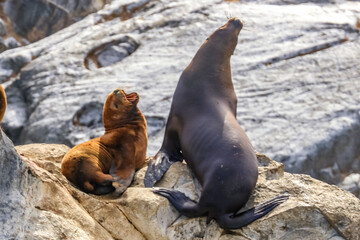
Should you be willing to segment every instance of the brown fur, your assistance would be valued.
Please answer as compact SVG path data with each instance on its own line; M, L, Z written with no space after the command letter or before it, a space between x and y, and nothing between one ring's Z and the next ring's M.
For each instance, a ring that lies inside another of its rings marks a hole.
M67 179L86 192L97 194L105 194L113 191L115 185L117 193L122 193L130 184L133 178L135 171L142 167L145 161L148 137L146 130L146 120L138 108L139 95L136 93L126 94L122 89L116 89L108 96L104 105L103 116L103 121L105 129L105 134L99 137L80 144L71 149L64 157L62 161L61 172L65 175Z
M6 96L5 91L1 85L0 86L0 123L1 123L4 116L7 105L7 100Z

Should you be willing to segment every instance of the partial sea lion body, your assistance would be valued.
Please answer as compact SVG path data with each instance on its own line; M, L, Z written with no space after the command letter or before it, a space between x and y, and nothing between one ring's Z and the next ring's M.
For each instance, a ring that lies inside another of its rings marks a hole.
M209 221L214 218L223 228L239 228L248 224L267 213L272 209L287 199L287 196L281 196L255 208L256 213L250 211L243 213L238 212L246 203L254 190L258 176L257 158L249 139L237 121L236 116L237 100L231 78L230 58L236 48L238 35L242 27L242 22L238 19L232 18L223 26L214 32L199 49L189 66L185 69L181 76L174 94L173 100L165 132L163 144L161 148L149 165L145 178L145 186L152 187L162 176L173 162L185 160L197 177L203 188L199 202L192 201L179 191L156 188L154 192L167 198L181 214L190 217L196 217L207 215Z
M7 100L4 88L0 85L0 124L2 121L3 117L4 117L7 105Z
M135 171L142 167L145 161L146 155L147 143L146 120L140 111L137 107L139 97L137 93L126 94L122 89L117 89L108 96L104 105L103 116L105 131L104 135L80 144L71 149L63 158L61 169L63 174L67 179L86 192L97 194L105 194L113 191L115 185L117 193L122 193L131 184Z

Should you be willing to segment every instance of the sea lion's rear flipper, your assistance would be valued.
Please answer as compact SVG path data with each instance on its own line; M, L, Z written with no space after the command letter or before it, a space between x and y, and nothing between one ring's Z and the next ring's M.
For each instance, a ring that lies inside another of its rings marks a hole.
M114 191L115 189L112 185L113 179L112 181L112 176L108 174L106 174L102 173L104 172L98 171L94 174L93 179L94 180L93 187L94 187L93 191L90 192L93 194L98 195L102 195L107 194Z
M196 202L187 197L181 192L176 190L172 190L163 188L153 188L153 192L168 199L171 204L183 215L187 217L199 217L205 214L206 210L200 207L200 205Z
M107 194L115 190L115 189L111 184L111 182L109 182L101 184L92 184L88 181L85 181L83 185L83 189L85 192L97 195L100 195Z
M166 152L167 151L161 150L160 150L151 161L149 164L147 171L145 175L144 182L145 187L153 187L156 182L161 179L161 178L170 167L172 164L178 161L182 161L183 159L180 152L176 155L171 155Z
M283 203L284 202L289 198L289 195L280 195L268 201L254 207L246 211L239 213L222 215L221 217L217 219L217 221L222 228L229 229L237 229L247 225L264 216L276 207Z
M114 191L115 191L115 187L114 187L111 185L104 186L98 185L97 185L93 191L93 192L90 193L97 195L102 195L110 193Z

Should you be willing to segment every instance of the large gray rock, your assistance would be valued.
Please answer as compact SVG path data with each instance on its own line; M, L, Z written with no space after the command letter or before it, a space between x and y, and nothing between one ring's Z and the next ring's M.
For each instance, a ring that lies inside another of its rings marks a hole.
M189 1L114 0L103 9L42 40L27 46L7 51L1 54L0 63L1 81L7 81L6 89L9 93L9 112L20 112L19 120L13 123L16 114L6 114L3 125L16 144L37 142L62 143L71 146L102 134L103 129L99 126L76 125L73 121L79 111L92 102L102 104L110 91L119 86L128 90L138 92L141 97L139 106L148 119L150 140L148 154L153 155L159 149L173 93L180 75L207 36L226 21L226 16L236 16L245 20L245 27L240 34L238 46L231 60L233 80L238 99L238 120L246 131L256 149L285 164L286 169L292 172L306 173L330 183L340 183L350 172L359 173L360 139L360 95L360 57L359 32L356 22L359 15L360 3L355 1L334 2L328 1L292 1L298 4L285 4L289 1L272 1L270 6L267 1Z
M0 53L6 50L26 45L50 35L60 30L81 19L87 15L103 8L105 4L112 0L75 0L71 1L63 0L43 0L39 1L23 0L4 0L0 2Z
M239 230L229 231L220 228L214 220L207 226L205 217L191 219L181 216L166 199L152 193L150 189L144 188L143 181L147 166L137 172L133 183L120 198L111 194L103 196L96 196L83 193L69 183L60 172L60 161L69 148L63 145L49 144L32 144L14 147L1 130L0 141L0 162L1 170L0 189L2 193L0 201L0 239L127 239L131 240L194 239L222 240L227 239L294 239L351 239L358 240L360 235L360 200L348 192L314 179L306 175L284 173L283 165L272 160L261 154L257 154L260 174L256 189L245 208L249 208L282 193L290 193L290 198L266 216ZM157 186L178 189L193 199L198 199L202 189L186 164L177 162L171 167Z
M75 22L82 17L83 17L102 8L106 1L102 0L77 0L73 1L55 0L32 1L28 0L8 0L3 3L4 14L8 16L11 21L14 32L31 42L36 41L50 35Z

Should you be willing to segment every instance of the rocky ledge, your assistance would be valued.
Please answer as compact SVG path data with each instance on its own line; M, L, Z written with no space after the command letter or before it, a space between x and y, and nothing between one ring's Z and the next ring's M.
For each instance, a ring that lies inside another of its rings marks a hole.
M153 155L160 147L173 93L180 75L209 34L226 22L228 16L235 16L245 20L245 26L240 34L237 48L231 60L233 81L238 100L237 117L257 150L284 164L287 171L295 173L305 173L332 184L338 184L358 195L360 187L355 180L360 172L360 68L360 56L360 1L266 0L114 0L110 1L90 0L74 0L65 5L63 0L39 1L30 8L20 8L22 0L0 1L0 12L7 34L19 29L18 43L23 37L30 44L2 52L0 56L0 83L5 87L8 98L8 107L2 126L7 134L15 144L42 143L57 143L72 146L103 134L101 123L102 104L109 92L118 87L138 92L141 96L139 107L147 118L149 129L149 142L148 155ZM38 41L30 36L45 37ZM16 14L23 9L28 9L24 14ZM46 15L52 19L44 21ZM28 22L26 17L34 20Z
M0 137L0 186L2 192L0 200L0 239L153 239L159 240L164 239L269 239L360 239L360 200L350 193L337 187L314 179L307 175L284 173L284 166L261 154L257 154L260 174L256 188L245 208L249 208L282 193L290 194L289 200L264 217L241 229L232 231L221 229L214 220L207 226L205 218L187 218L182 216L171 206L167 200L152 193L150 189L144 188L143 179L147 166L137 172L133 183L120 198L112 195L96 196L87 194L72 186L60 172L60 163L63 156L69 149L67 146L54 144L32 144L15 147L1 130ZM172 166L157 186L179 189L193 199L198 199L201 188L185 163L177 163Z

